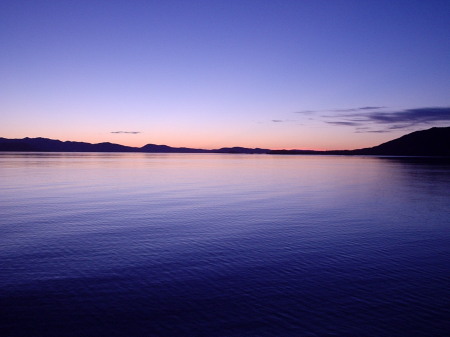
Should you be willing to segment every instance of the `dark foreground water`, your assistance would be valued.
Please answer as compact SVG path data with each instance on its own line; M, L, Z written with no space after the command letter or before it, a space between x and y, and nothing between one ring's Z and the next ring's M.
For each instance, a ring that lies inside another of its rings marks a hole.
M450 164L440 160L354 157L187 154L0 153L0 336L379 336L449 336L450 329Z

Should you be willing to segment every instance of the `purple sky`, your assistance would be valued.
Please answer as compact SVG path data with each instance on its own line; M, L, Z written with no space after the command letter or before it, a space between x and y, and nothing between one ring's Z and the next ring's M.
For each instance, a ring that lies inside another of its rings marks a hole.
M227 146L314 149L349 149L375 145L415 130L450 125L450 1L338 1L265 1L261 0L193 1L82 1L42 1L2 0L0 4L0 136L9 138L42 137L93 142L109 141L126 145L140 146L149 143L208 148Z

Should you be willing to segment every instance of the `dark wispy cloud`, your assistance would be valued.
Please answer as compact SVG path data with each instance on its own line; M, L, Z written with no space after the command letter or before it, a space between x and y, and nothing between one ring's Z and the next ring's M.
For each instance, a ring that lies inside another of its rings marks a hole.
M110 133L117 134L139 134L142 132L138 131L113 131Z
M391 131L389 130L363 130L357 129L356 128L355 133L386 133Z
M348 114L341 114L322 116L328 120L324 121L329 124L351 126L356 127L356 132L387 132L399 129L409 128L431 123L446 122L450 122L450 107L428 107L407 109L395 111L371 111L375 109L380 109L383 107L363 107L358 109L356 113ZM347 109L348 110L335 110L335 112L354 112Z
M387 107L381 106L367 106L358 108L360 110L376 110L385 108Z
M283 122L283 120L273 119L272 122L279 123Z
M293 113L302 114L312 114L328 112L353 112L366 111L384 109L387 107L383 106L362 106L364 107L348 108L337 108L322 110L302 110L296 111Z
M401 129L411 129L422 126L441 123L450 122L450 107L426 107L397 110L388 109L386 106L376 106L369 105L360 107L340 109L318 110L306 110L294 112L297 114L303 114L311 120L321 121L330 125L354 127L356 133L383 133ZM282 122L282 120L273 120L273 122Z
M385 108L384 106L366 106L362 107L353 108L339 109L334 109L328 111L339 112L355 112L362 111L377 110Z
M358 122L344 121L326 121L326 123L334 125L352 126L359 126L359 124Z
M384 133L389 132L392 130L385 129L379 130L381 129L371 129L371 127L362 126L359 126L355 127L355 133Z
M372 112L366 115L365 116L371 121L384 124L401 123L414 123L412 124L425 123L439 121L450 121L450 107L426 107L424 108L420 108L408 109L399 111L391 112Z

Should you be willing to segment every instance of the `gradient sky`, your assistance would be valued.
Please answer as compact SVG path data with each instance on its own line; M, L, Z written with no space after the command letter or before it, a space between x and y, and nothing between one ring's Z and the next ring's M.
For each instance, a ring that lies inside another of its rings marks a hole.
M0 136L8 138L36 137L93 142L110 142L140 147L148 143L207 148L230 146L300 149L349 149L372 146L416 130L450 125L450 0L371 1L307 0L288 1L240 0L129 1L1 0L0 5Z

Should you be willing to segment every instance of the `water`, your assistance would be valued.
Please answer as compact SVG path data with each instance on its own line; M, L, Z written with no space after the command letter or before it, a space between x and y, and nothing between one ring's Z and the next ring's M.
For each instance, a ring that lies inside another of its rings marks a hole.
M0 160L0 322L1 336L359 336L444 336L450 334L450 163L444 160L327 156L181 154L41 153L0 153Z

